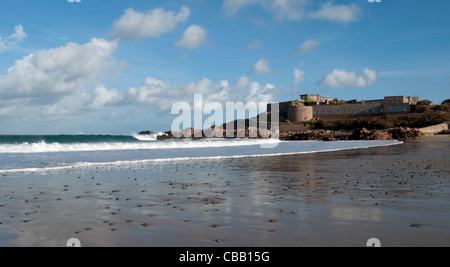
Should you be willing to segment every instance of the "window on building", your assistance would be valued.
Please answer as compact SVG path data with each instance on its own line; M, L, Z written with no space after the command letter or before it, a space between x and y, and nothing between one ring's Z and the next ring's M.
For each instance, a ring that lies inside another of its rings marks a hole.
M332 115L333 114L333 110L329 110L329 114Z
M380 113L384 113L384 109L382 107L380 110Z
M344 108L343 113L344 114L348 113L347 112Z
M366 113L369 113L369 109L368 110L367 108Z
M360 114L361 112L360 108L359 110L358 108L357 113Z
M351 114L354 114L354 109L352 109L351 112Z
M337 114L340 114L342 112L339 110L337 110Z
M375 113L376 111L374 107L372 110L372 113Z
M325 113L325 111L323 110L321 112L323 116Z
M389 113L392 113L393 112L393 108L391 107L389 107Z
M317 109L315 113L317 115L319 115L319 111Z

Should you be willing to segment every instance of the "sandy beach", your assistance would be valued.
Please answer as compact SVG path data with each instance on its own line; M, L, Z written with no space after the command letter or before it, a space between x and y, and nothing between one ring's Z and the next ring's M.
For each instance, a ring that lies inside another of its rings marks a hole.
M55 170L44 173L4 173L0 175L0 246L47 246L64 247L69 238L78 238L83 246L218 247L272 247L347 246L364 247L368 238L378 238L383 246L448 246L450 242L450 135L440 135L393 146L314 154L251 158L144 163L128 165L92 167Z

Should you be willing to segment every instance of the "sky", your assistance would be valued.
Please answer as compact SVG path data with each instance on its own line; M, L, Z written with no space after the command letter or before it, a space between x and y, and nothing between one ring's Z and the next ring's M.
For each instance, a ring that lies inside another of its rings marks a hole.
M201 94L203 103L217 103L225 106L225 102L272 102L298 99L300 94L316 94L346 100L382 99L386 95L418 96L439 104L450 97L450 0L384 0L372 3L367 0L173 0L157 1L129 0L125 1L99 0L0 0L0 134L129 134L145 130L162 131L169 130L177 114L171 114L173 104L182 101L193 105L194 95Z

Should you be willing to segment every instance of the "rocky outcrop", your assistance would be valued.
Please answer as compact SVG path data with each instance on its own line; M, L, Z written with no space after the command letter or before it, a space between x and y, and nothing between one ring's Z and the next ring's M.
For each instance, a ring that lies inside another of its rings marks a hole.
M186 139L194 139L221 138L251 138L258 139L272 136L271 135L271 131L266 129L258 129L255 127L250 127L243 130L227 130L222 128L216 127L211 128L203 130L197 130L190 128L186 129L182 131L174 131L176 132L169 131L157 136L157 140Z
M369 130L365 128L349 131L314 130L307 130L299 132L286 132L280 133L279 140L315 140L330 141L353 140L414 140L419 139L425 135L419 129L405 128L399 127L385 130ZM222 138L226 137L233 138L243 137L248 138L262 138L261 134L264 134L260 131L257 132L257 137L254 134L250 135L252 133L252 129L247 129L243 132L233 131L228 137L226 130L218 129L211 129L212 132L202 131L191 129L190 128L180 132L173 132L169 131L162 134L157 137L158 140L186 139L188 138L195 139L218 138ZM238 134L243 134L239 136Z
M449 123L443 123L441 124L440 124L432 126L421 128L419 129L423 134L428 135L433 135L438 134L442 132L448 131L449 129Z
M280 140L317 140L328 141L351 140L413 140L421 138L423 134L420 130L408 128L394 128L386 130L368 130L365 128L352 131L340 131L318 130L307 130L302 132L292 133L280 133Z
M391 136L393 139L398 140L414 140L422 138L424 136L423 132L418 129L404 128L394 128L386 130Z
M351 131L341 131L319 130L304 130L306 131L298 132L290 132L280 133L280 139L283 140L319 140L328 141L347 140L352 133Z

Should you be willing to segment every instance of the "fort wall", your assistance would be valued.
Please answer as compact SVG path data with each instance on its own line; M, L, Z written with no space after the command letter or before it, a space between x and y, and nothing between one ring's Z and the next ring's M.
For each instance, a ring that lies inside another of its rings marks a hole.
M288 120L295 123L298 122L313 120L313 107L311 106L289 106L288 109Z
M280 121L288 120L292 122L301 122L316 119L322 119L335 120L347 118L354 118L376 116L382 116L411 113L411 106L417 103L421 99L418 97L388 96L383 99L376 100L362 101L353 100L342 103L339 102L331 104L330 98L324 98L317 95L303 95L301 100L296 100L279 103L280 115ZM307 99L315 100L308 106L302 106L294 105L295 102L303 101ZM269 104L267 109L271 112L271 104ZM318 99L325 99L325 101L321 101L314 102ZM290 109L293 105L295 108Z

